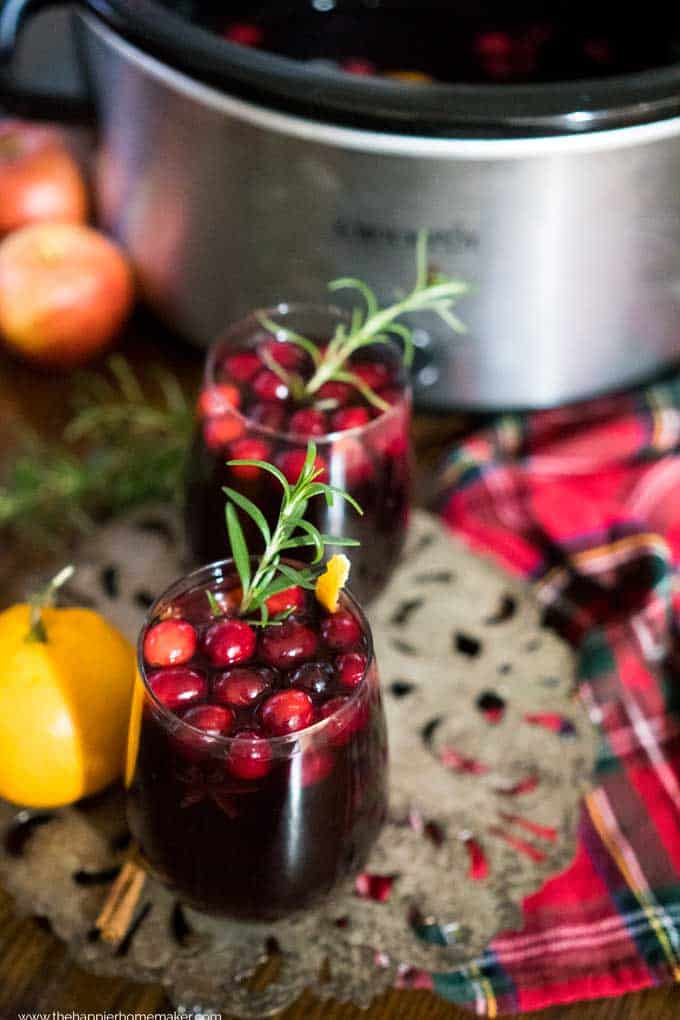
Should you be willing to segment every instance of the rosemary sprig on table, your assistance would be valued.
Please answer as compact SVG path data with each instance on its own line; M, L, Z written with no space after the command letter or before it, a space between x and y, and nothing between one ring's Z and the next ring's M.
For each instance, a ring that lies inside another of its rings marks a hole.
M146 394L125 359L118 355L109 359L110 379L99 373L84 373L76 382L74 401L77 411L60 440L45 440L26 430L2 467L0 487L0 534L27 540L33 546L54 547L74 534L89 530L97 520L148 502L179 500L187 447L193 430L193 411L175 378L162 370L155 374L162 399L155 402Z
M347 500L359 514L364 513L358 503L344 490L319 481L324 469L316 465L317 447L310 440L304 463L296 482L291 485L280 470L268 462L246 459L232 460L227 463L234 466L252 466L271 473L282 486L282 501L276 526L272 530L261 511L254 503L232 488L223 487L228 499L226 507L226 521L233 559L241 582L240 615L260 612L259 626L281 622L289 613L284 613L270 619L267 604L268 598L294 585L313 591L318 574L312 568L322 560L326 544L349 547L359 545L356 540L323 534L305 518L308 502L321 495L331 507L336 498ZM237 512L236 506L246 513L258 528L264 541L264 552L258 557L254 568ZM314 547L314 556L310 567L296 568L282 561L282 555L300 547Z
M358 389L367 401L384 411L390 406L347 367L347 362L355 352L369 345L388 342L390 334L397 336L404 343L404 362L409 367L413 358L412 331L406 324L394 321L404 314L429 310L435 312L454 332L465 333L465 326L453 311L454 304L470 290L468 284L440 273L431 273L428 268L427 251L427 231L420 231L416 251L416 279L412 290L400 300L389 306L381 309L374 291L363 281L348 276L329 283L329 290L352 289L358 291L365 303L365 309L355 305L349 325L341 322L323 353L313 341L263 315L258 316L261 324L275 335L302 348L313 358L314 370L307 382L294 373L288 372L272 358L267 360L268 367L284 381L296 399L303 400L314 396L326 382L333 380L349 383Z

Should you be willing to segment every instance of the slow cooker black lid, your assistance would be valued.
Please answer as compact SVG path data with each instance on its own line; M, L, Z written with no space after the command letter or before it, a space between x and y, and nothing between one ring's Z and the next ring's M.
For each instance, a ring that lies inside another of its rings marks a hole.
M378 131L455 137L484 135L511 136L581 133L665 119L680 113L680 64L620 76L565 82L518 85L469 85L433 84L421 87L382 78L358 77L234 44L178 15L155 0L79 0L115 30L147 52L199 80L276 109L342 125L363 127Z

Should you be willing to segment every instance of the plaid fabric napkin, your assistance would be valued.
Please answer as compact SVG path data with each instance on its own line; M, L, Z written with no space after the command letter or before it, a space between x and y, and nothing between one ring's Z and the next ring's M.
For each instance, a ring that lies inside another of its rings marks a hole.
M576 857L571 866L524 902L524 930L499 934L476 963L449 974L404 974L403 984L433 987L440 994L486 1016L615 994L680 979L680 586L677 581L680 558L680 382L678 378L645 391L524 417L505 417L452 452L442 472L440 510L446 522L478 549L495 555L504 567L531 580L549 622L578 648L580 692L591 719L603 734L595 788L582 808Z

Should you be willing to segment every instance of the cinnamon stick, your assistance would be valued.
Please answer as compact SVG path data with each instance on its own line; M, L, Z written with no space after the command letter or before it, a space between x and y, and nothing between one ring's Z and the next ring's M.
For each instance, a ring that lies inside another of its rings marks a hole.
M102 939L113 944L120 942L125 936L132 924L146 879L146 873L134 859L129 859L124 865L112 886L108 896L95 922L95 926L101 933Z

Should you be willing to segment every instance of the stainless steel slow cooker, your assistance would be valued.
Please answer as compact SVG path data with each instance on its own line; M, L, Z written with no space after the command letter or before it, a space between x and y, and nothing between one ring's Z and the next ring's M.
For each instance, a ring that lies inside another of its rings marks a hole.
M469 280L474 290L458 308L469 332L459 339L435 321L419 323L420 362L415 383L420 406L474 408L545 407L633 383L680 357L680 64L611 77L534 85L410 85L396 81L359 78L229 43L151 0L84 0L76 7L79 39L102 138L95 186L101 220L131 252L146 298L175 328L203 346L248 309L287 300L320 301L326 281L348 273L365 278L385 297L413 276L415 234L420 227L430 228L432 259L441 269ZM0 45L5 56L12 52L23 16L45 0L7 0L0 6Z

